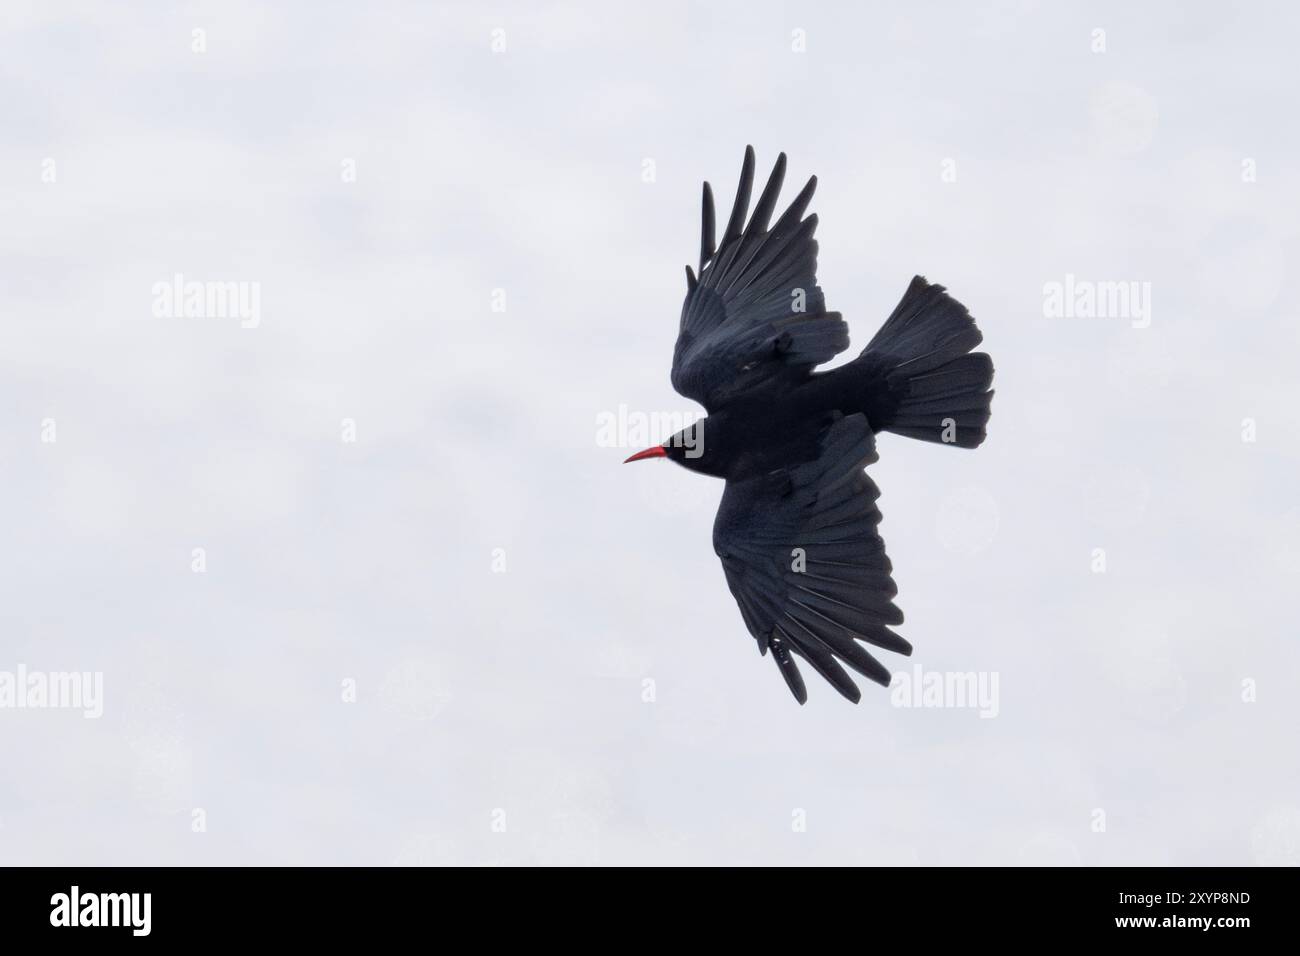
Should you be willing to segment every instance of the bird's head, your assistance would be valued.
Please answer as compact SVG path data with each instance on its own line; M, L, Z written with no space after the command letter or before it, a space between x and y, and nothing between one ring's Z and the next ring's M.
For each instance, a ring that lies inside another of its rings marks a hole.
M701 419L681 430L659 445L655 445L638 452L626 459L625 463L653 458L666 458L694 471L707 472L705 453L705 419Z

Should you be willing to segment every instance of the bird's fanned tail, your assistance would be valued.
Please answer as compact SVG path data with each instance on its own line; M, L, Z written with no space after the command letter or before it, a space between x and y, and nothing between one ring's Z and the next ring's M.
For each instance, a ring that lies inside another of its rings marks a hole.
M966 308L947 294L944 288L916 275L892 314L853 365L862 369L868 390L866 411L873 428L923 440L973 449L983 442L991 411L993 364L987 353L970 351L981 343L982 335Z

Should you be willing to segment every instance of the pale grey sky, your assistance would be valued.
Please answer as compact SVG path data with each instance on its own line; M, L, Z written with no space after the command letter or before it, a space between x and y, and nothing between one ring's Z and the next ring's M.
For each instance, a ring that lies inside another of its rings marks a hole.
M934 863L1231 864L1300 862L1296 594L1300 565L1297 255L1300 250L1300 71L1292 48L1300 9L1280 3L658 4L8 4L0 15L0 431L6 506L0 509L0 672L102 672L102 718L71 709L0 708L0 863ZM998 370L989 441L972 453L882 435L875 478L913 657L885 661L897 671L996 673L997 717L968 708L904 709L872 684L854 708L810 673L808 706L799 708L745 631L710 545L719 483L597 443L603 412L690 413L667 379L687 263L696 256L700 180L729 204L745 143L755 144L761 176L787 150L790 189L817 173L821 285L862 348L917 272L943 284L975 314ZM260 321L155 315L153 287L176 276L257 284ZM1146 320L1047 316L1044 286L1067 278L1150 289Z

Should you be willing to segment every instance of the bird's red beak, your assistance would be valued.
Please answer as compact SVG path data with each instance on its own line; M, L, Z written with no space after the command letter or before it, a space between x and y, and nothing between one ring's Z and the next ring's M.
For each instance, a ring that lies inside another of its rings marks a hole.
M660 445L656 445L639 452L626 459L624 463L629 463L635 461L656 457L667 457L667 452L664 446Z

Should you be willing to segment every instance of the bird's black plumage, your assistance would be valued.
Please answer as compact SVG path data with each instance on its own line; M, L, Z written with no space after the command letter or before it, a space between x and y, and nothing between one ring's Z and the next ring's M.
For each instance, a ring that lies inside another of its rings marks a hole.
M753 183L754 153L747 148L737 197L719 248L713 251L714 215L711 188L704 186L702 234L698 283L687 269L690 289L684 303L672 371L673 386L684 396L700 401L711 413L738 395L764 384L790 383L848 347L848 328L838 313L826 313L822 293L816 282L816 216L802 219L817 184L814 176L769 231L769 224L784 177L785 157L780 156L749 222L745 223Z
M890 629L903 621L878 525L877 488L863 469L877 460L875 434L888 431L933 442L974 448L983 441L989 414L993 368L987 355L970 351L983 339L965 307L918 275L894 311L857 360L825 373L813 369L849 347L848 327L838 313L828 312L816 278L816 215L803 218L817 183L813 177L774 225L771 221L785 174L786 156L781 154L751 216L748 211L753 185L754 153L747 147L736 198L720 243L715 248L715 216L711 187L704 185L699 274L687 267L687 289L674 356L671 382L680 393L703 403L709 416L653 451L699 472L727 480L713 531L714 546L744 621L762 654L770 651L793 695L803 704L807 691L795 659L802 658L848 699L858 701L860 692L843 665L887 687L891 675L863 644L909 655L912 646Z
M889 560L876 528L881 516L875 505L879 492L862 468L877 460L874 437L862 413L833 420L821 433L817 457L764 474L727 483L714 525L714 546L748 629L758 639L760 652L783 648L805 659L843 695L856 702L860 693L836 658L864 676L888 686L890 673L856 641L910 654L910 645L888 629L902 621L902 613L891 601L896 593ZM775 657L793 693L802 703L806 695L795 664L779 654Z

